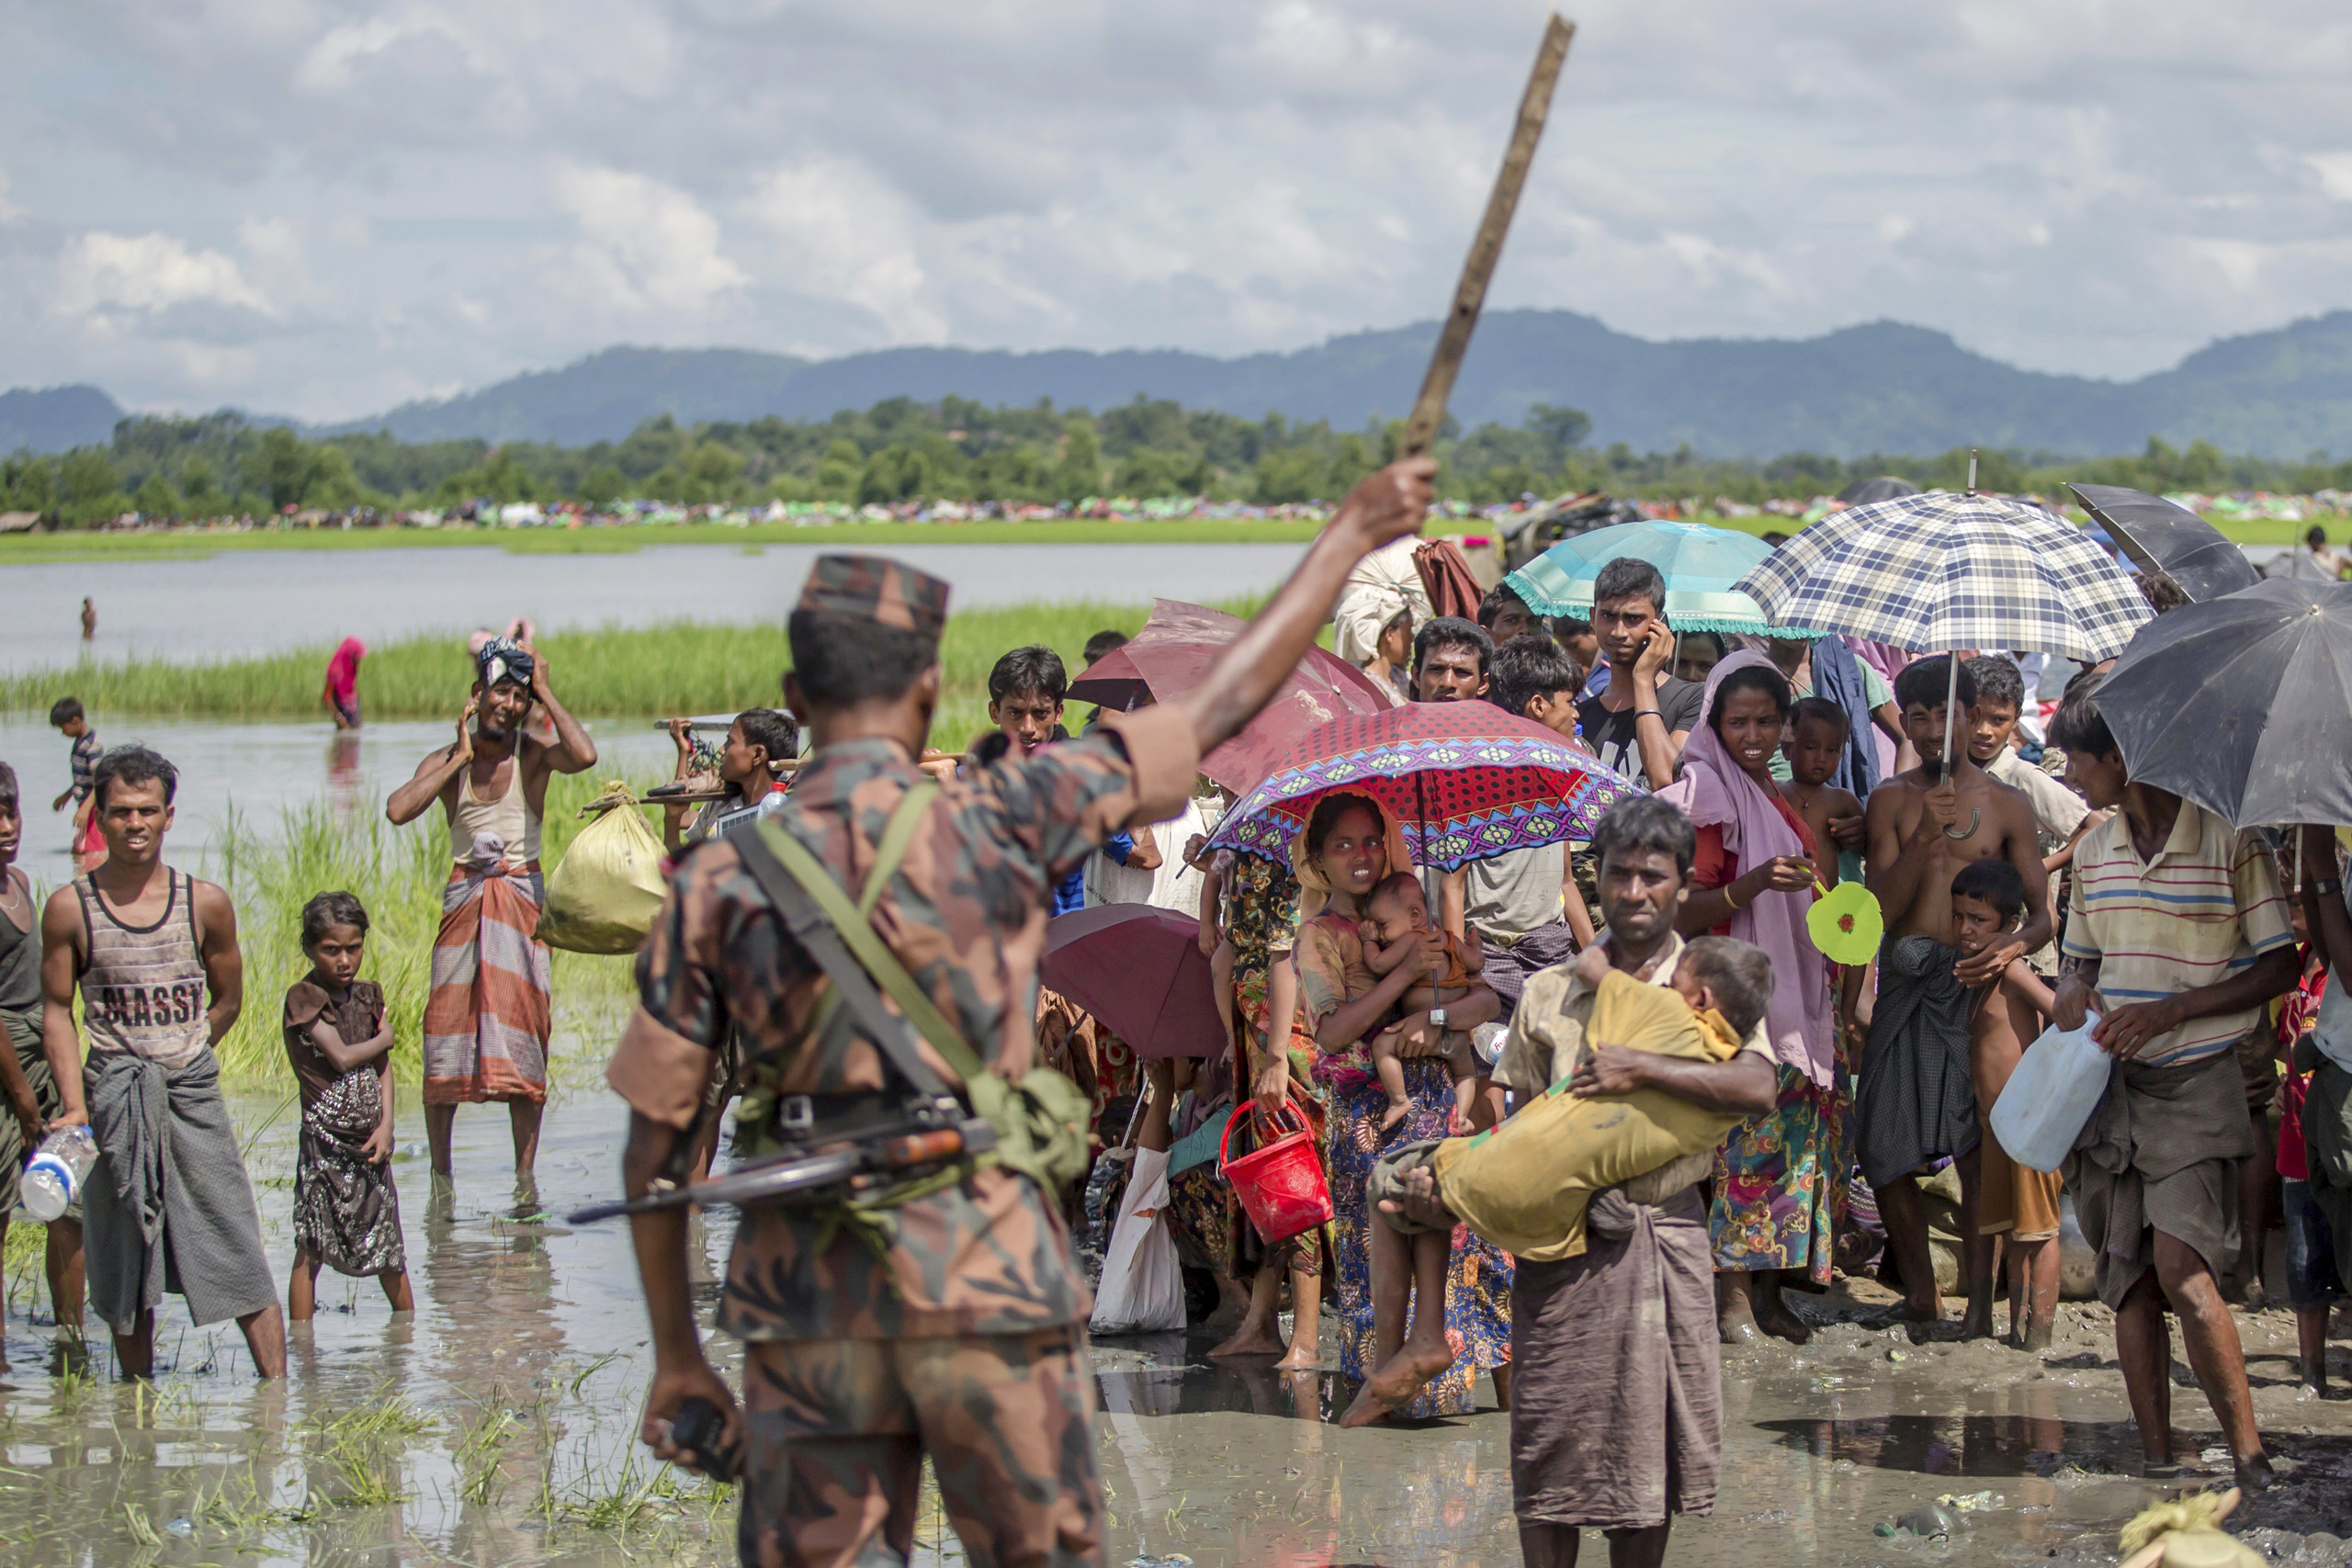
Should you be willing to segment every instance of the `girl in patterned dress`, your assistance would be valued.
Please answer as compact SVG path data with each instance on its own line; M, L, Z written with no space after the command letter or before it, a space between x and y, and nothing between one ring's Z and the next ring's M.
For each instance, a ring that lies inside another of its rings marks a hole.
M389 1054L394 1039L379 986L357 979L369 922L362 902L347 892L328 892L311 898L302 911L302 942L313 968L285 995L283 1038L301 1099L301 1122L293 1212L296 1247L288 1290L288 1317L300 1323L314 1315L316 1277L322 1263L347 1276L378 1278L394 1313L413 1311L396 1194L389 1166L393 1145L393 1100Z

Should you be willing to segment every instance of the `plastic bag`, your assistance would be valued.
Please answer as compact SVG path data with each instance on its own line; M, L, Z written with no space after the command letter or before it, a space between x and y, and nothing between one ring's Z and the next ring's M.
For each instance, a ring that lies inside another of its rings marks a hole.
M669 889L662 869L664 852L625 786L614 784L583 811L602 813L577 835L546 882L546 903L537 934L550 946L584 953L616 954L634 953L656 919Z
M1187 1324L1182 1282L1176 1250L1162 1213L1170 1201L1167 1151L1138 1149L1108 1248L1090 1329L1099 1335L1184 1329Z
M2106 1091L2113 1060L2090 1038L2099 1015L2088 1014L2082 1028L2070 1033L2052 1026L2027 1048L1990 1112L1992 1129L2001 1146L2019 1165L2043 1173L2056 1171Z

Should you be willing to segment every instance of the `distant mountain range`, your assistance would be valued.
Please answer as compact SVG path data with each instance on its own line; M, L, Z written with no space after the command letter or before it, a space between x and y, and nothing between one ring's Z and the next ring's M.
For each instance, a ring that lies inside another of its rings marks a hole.
M2023 370L1964 349L1941 332L1882 321L1802 340L1641 340L1568 310L1492 311L1480 325L1452 406L1461 423L1518 423L1537 401L1580 407L1593 417L1592 442L1665 451L1683 443L1708 456L1928 454L1963 445L2088 455L2137 451L2153 434L2180 445L2202 436L2228 451L2297 458L2316 448L2352 454L2352 310L2211 344L2170 369L2124 383ZM748 350L612 347L560 369L520 375L481 390L312 431L386 430L411 441L461 436L580 444L623 436L641 419L668 412L682 422L820 418L899 395L1102 409L1142 394L1254 417L1270 412L1350 427L1408 411L1438 327L1432 322L1340 336L1307 349L1226 359L1173 350L1016 352L902 347L819 361ZM0 393L0 450L48 450L106 438L120 411L96 388Z

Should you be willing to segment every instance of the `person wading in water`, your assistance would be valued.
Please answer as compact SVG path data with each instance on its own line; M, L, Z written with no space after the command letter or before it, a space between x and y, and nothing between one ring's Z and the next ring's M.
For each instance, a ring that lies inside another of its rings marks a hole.
M477 678L452 744L429 755L387 801L386 818L396 826L414 820L437 802L448 818L453 870L445 889L424 1028L424 1080L422 1093L434 1174L450 1175L452 1127L457 1105L503 1100L509 1108L517 1172L527 1175L534 1166L546 1089L548 1044L551 1033L550 953L535 934L545 897L539 855L545 797L551 774L582 773L597 761L596 746L549 688L548 661L506 637L493 637L477 654ZM534 701L544 705L558 738L552 746L524 733Z

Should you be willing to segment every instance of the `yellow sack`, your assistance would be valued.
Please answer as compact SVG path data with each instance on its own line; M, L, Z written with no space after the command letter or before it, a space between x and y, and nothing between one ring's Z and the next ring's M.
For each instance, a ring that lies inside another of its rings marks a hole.
M669 891L662 871L663 847L643 819L628 787L615 780L581 815L602 814L576 836L546 883L546 902L537 934L552 947L586 953L616 954L634 953L652 926Z
M1709 1111L1655 1089L1615 1097L1580 1098L1568 1094L1565 1078L1487 1134L1442 1141L1432 1157L1439 1197L1476 1235L1525 1260L1554 1261L1584 1254L1586 1206L1595 1193L1651 1172L1686 1155L1713 1149L1743 1118ZM1585 1039L1685 1059L1727 1061L1739 1048L1718 1011L1697 1013L1676 993L1613 971L1602 979Z

